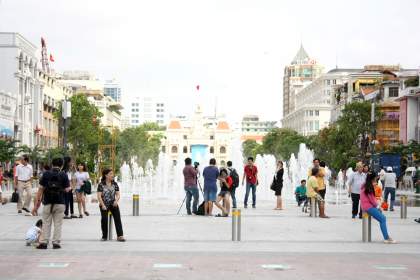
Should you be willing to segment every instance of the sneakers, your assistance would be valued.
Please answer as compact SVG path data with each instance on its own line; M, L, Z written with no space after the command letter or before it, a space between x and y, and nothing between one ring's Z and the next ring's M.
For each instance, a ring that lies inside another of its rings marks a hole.
M391 238L386 239L388 240L384 240L384 243L387 244L396 244L397 242Z
M21 209L28 213L30 213L30 212L27 208L23 208Z
M36 248L37 249L47 249L48 245L47 247L47 244L43 243L40 243Z
M58 243L53 243L53 249L61 249L61 245L57 244Z

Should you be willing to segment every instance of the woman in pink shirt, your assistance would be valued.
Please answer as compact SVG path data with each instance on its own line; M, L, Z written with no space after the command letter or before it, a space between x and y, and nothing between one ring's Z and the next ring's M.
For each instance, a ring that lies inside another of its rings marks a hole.
M390 244L393 243L397 243L393 239L389 237L387 229L386 221L386 217L382 213L380 209L378 209L378 205L377 201L375 197L375 186L377 183L378 176L374 173L368 173L366 180L366 183L362 186L360 195L361 207L364 212L366 212L380 223L380 227L384 238L384 243Z

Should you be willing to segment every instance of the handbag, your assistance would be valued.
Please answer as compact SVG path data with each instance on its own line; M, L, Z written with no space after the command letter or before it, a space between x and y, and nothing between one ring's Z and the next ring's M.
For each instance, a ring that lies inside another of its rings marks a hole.
M277 180L275 175L273 178L272 184L271 182L270 188L271 190L276 191L277 187L276 186L276 182Z
M85 194L90 195L92 191L92 189L91 184L89 180L85 181L84 180L84 184L81 187L81 189Z
M17 203L19 199L19 195L17 191L15 190L12 195L11 200L12 203Z

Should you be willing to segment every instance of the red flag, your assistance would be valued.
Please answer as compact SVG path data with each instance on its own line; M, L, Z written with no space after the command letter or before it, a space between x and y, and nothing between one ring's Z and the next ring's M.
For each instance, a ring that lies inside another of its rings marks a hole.
M49 59L51 62L55 62L54 58L53 57L51 53Z
M200 85L197 85L196 88L198 92L200 88Z

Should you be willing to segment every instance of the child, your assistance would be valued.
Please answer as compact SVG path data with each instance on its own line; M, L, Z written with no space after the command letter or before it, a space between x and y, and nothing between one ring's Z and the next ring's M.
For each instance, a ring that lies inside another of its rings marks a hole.
M27 231L26 236L26 245L28 246L35 245L38 243L39 243L40 238L42 229L42 220L40 219L36 222L35 226L33 226Z
M297 203L299 208L301 204L306 201L306 180L302 180L300 186L296 187L295 194Z
M378 205L381 205L382 201L382 189L381 182L379 181L374 184L375 197L377 201Z

